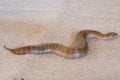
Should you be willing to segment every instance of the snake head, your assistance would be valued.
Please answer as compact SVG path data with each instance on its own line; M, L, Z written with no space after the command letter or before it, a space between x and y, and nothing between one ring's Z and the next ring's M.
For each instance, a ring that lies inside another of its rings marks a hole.
M111 39L119 36L118 35L116 32L110 32L108 33L107 34L108 38L112 38Z

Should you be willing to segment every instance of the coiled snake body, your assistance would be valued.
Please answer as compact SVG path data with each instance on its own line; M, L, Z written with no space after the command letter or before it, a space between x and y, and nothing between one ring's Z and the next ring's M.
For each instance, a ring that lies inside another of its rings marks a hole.
M87 38L92 38L94 37L104 39L111 39L115 37L116 35L117 37L117 33L113 32L110 32L106 34L101 34L103 33L93 30L83 30L79 32L76 36L75 40L76 44L75 42L75 47L70 46L70 47L65 46L61 44L55 43L49 43L38 45L31 45L18 48L12 49L9 48L4 45L4 48L10 51L15 54L21 55L22 54L36 54L49 53L53 53L57 55L65 58L72 59L79 58L87 54L89 46L88 48L88 45Z

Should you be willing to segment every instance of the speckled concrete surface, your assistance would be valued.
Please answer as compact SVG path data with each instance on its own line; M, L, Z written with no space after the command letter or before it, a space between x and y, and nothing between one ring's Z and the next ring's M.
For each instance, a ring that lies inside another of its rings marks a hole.
M120 34L120 27L119 29L120 23L120 1L118 0L91 0L93 1L87 0L59 0L61 1L55 0L13 0L15 1L8 0L7 0L0 1L0 57L0 80L22 80L22 78L25 80L120 80L120 42L119 44L120 38L117 38L113 40L90 40L89 43L90 48L88 53L85 57L78 59L72 60L68 60L57 56L52 54L42 55L31 55L29 54L20 56L12 54L8 51L3 48L1 44L4 44L11 48L23 46L25 45L38 44L49 42L55 42L63 44L69 46L73 40L77 32L84 29L92 29L100 31L104 33L111 31L118 32L116 33Z

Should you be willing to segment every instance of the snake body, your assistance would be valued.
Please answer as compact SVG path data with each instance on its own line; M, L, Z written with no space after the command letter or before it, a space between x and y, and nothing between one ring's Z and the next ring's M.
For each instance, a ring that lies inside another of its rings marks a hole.
M104 39L111 39L115 37L116 35L117 37L117 33L113 32L111 32L104 34L98 31L92 30L83 30L79 32L78 32L75 38L75 44L74 42L75 46L74 47L70 46L70 47L60 44L56 43L48 43L37 45L30 45L17 48L11 49L7 47L4 45L4 48L10 51L15 54L19 55L26 54L38 54L49 53L53 53L59 56L70 59L74 59L79 58L87 54L89 48L87 39L90 38L95 38L93 37Z

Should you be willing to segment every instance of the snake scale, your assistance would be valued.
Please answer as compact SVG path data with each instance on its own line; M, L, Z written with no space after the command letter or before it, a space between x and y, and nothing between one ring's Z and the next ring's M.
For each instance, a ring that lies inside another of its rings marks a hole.
M87 54L89 49L88 42L88 40L86 39L90 38L94 38L107 39L111 39L117 36L118 36L118 34L114 32L109 32L105 34L102 33L98 31L92 30L83 30L79 32L78 32L75 38L75 45L74 47L70 46L69 47L61 44L55 43L48 43L37 45L30 45L17 48L11 49L7 47L4 45L3 45L5 49L9 50L10 51L14 54L20 55L25 54L38 54L49 53L53 53L59 56L69 59L74 59L79 58Z

